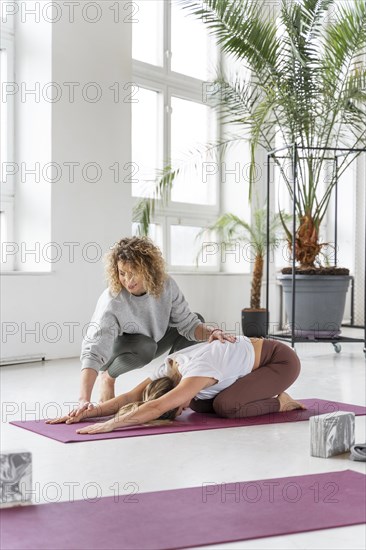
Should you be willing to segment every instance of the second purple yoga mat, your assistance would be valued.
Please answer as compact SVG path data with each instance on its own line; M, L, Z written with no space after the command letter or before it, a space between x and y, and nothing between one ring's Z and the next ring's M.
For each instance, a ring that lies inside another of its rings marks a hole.
M365 475L350 470L327 473L224 484L204 483L200 487L147 493L136 493L133 498L125 496L105 497L95 501L81 501L46 504L14 508L0 511L1 525L1 550L59 550L63 549L84 550L170 550L289 534L360 524L365 522Z
M144 426L127 428L107 433L92 435L82 435L76 433L76 428L86 424L92 424L98 420L94 419L72 425L61 424L53 425L45 424L44 420L32 421L15 421L11 424L31 431L64 443L90 441L96 440L164 434L193 431L225 428L290 422L305 421L312 416L340 411L353 412L357 415L366 415L366 407L318 399L299 399L307 408L307 410L297 410L284 413L276 413L243 419L229 419L221 418L213 414L200 414L190 411L186 411L171 424L160 426Z

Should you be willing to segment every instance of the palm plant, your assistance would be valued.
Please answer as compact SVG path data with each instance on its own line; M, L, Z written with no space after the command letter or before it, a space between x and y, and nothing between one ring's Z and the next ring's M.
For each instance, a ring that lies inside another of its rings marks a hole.
M333 189L337 180L359 153L345 152L341 162L325 184L321 177L325 167L329 148L347 147L361 149L366 147L366 71L365 64L366 44L366 4L364 0L343 3L333 0L282 0L277 17L264 17L262 0L181 0L182 5L193 15L202 19L216 38L223 51L232 55L250 69L251 79L246 82L239 78L232 81L218 80L221 107L229 121L249 130L252 153L259 145L270 151L273 147L273 138L278 132L284 144L298 144L306 153L298 165L298 193L295 201L298 220L295 243L295 257L302 268L313 268L324 244L320 242L319 229L327 210ZM281 163L275 158L292 199L293 185ZM291 233L284 223L290 246L292 241ZM311 153L321 149L320 155Z
M251 224L231 213L226 213L219 217L216 222L200 233L206 232L214 233L222 244L229 245L241 243L250 245L250 253L254 260L251 286L250 301L250 308L254 310L259 310L261 301L261 290L263 275L264 260L267 249L267 215L266 208L255 210L252 216L253 220ZM282 228L282 221L280 214L275 214L270 218L269 231L269 249L273 250L278 247L281 241L280 233ZM282 214L282 218L289 218L284 214Z
M269 151L273 149L275 135L285 144L297 144L306 153L299 159L297 176L298 190L295 202L297 217L294 256L302 269L313 268L324 245L321 241L320 230L336 182L366 145L366 69L365 65L366 43L366 4L364 0L343 1L335 0L281 0L277 14L265 15L262 0L178 0L187 13L203 20L223 51L232 56L250 70L250 78L219 76L212 89L224 121L239 128L239 133L225 138L214 146L223 147L243 139L244 131L249 137L252 155L252 174L254 165L255 152L259 146ZM346 151L337 167L326 181L323 177L327 161L327 148L351 147L359 150L354 154ZM157 180L157 194L164 199L180 169L167 166ZM147 225L154 208L154 199L146 199L138 207L138 218ZM293 200L293 183L281 162L274 158L287 187L289 195ZM291 247L292 236L284 219L283 222L288 241Z

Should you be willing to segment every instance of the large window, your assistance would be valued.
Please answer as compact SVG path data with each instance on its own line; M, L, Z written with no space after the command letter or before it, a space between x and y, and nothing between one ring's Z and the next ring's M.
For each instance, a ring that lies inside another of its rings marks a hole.
M203 23L187 16L175 0L137 0L135 21L132 25L133 42L132 53L133 57L134 89L132 96L132 158L133 164L132 193L136 201L152 194L157 174L168 162L181 169L172 189L167 204L163 209L157 204L150 235L161 248L171 270L194 270L197 264L204 270L218 270L219 258L200 252L200 243L206 239L197 237L201 230L215 220L219 212L218 171L213 158L206 152L205 145L216 140L218 133L218 124L213 111L207 103L204 92L206 83L211 77L217 61L217 51ZM133 231L137 233L138 225L134 222Z
M0 221L0 246L0 262L2 270L11 270L14 268L13 261L13 254L6 254L13 241L14 184L14 175L15 171L14 158L14 97L13 93L14 77L14 33L12 23L12 18L0 22L1 27L0 38L0 150L0 180L1 188Z

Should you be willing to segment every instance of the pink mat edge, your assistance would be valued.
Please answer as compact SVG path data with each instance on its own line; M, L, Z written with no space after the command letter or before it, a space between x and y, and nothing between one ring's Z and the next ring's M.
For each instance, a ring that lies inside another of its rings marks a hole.
M61 439L57 437L34 430L26 425L27 423L32 424L35 422L43 423L46 419L29 421L11 421L9 424L25 429L31 432L64 444L73 443L82 443L88 441L97 441L111 439L122 439L126 437L137 437L137 434L123 436L111 435L111 433L118 434L117 430L114 432L102 434L97 434L89 439ZM218 429L226 429L238 427L248 427L262 425L267 425L267 423L259 424L250 424L246 425L240 424L240 418L235 425L221 426L205 424L197 425L192 429L192 425L182 423L179 430L173 431L163 431L159 434L159 429L163 426L156 426L156 431L150 429L150 432L145 432L140 436L165 435L172 433L182 433ZM357 405L318 398L295 398L301 402L310 403L320 401L318 402L340 405L345 407L361 409L363 411L354 412L355 416L362 416L366 415L366 407L362 405ZM125 430L120 430L119 432L132 432L139 429L147 430L148 426L139 427L138 425ZM98 418L90 420L90 424L94 423ZM331 414L336 411L329 411L329 413L320 413L323 414ZM78 433L73 436L83 438ZM89 424L89 420L83 423L85 425ZM218 417L219 420L228 420L223 418ZM213 418L217 415L207 415ZM299 419L295 422L305 420ZM195 413L204 415L204 413ZM289 424L293 421L287 421ZM272 424L278 424L276 421Z
M301 474L297 474L280 477L266 477L259 479L253 479L230 481L224 483L224 485L247 483L252 483L250 484L272 481L277 481L290 480L300 478L304 478L316 476L331 475L331 474L340 475L349 473L361 476L366 480L366 473L360 472L351 468L347 468L342 470L334 470L323 472L317 472ZM16 506L1 508L0 506L0 511L8 511L22 509L26 509L30 507L46 506L50 505L67 504L72 504L72 502L86 502L85 498L69 502L70 501L50 502L36 504L29 504L20 507ZM197 489L202 489L202 485L193 485L193 486L171 489L163 489L155 491L149 491L139 492L138 495L156 494L174 493L172 492L187 491ZM115 495L101 497L101 500L106 499L114 499Z

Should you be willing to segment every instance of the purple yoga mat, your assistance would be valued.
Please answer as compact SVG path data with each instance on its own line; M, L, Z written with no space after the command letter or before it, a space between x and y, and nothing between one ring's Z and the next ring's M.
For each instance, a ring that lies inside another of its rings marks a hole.
M365 475L350 470L327 473L224 484L203 483L200 487L138 494L125 496L105 497L93 502L85 500L29 506L0 511L1 525L1 550L58 550L67 548L79 550L168 550L296 533L360 524L365 522Z
M298 410L282 413L275 413L252 417L245 419L229 419L221 418L214 414L201 414L190 411L186 411L170 424L159 426L136 426L120 429L112 432L92 435L83 435L75 433L78 427L91 424L101 420L106 420L106 417L101 419L89 419L81 423L68 425L64 424L48 425L43 420L27 421L13 421L11 424L31 431L64 443L89 441L94 440L165 434L192 431L237 427L290 422L305 421L312 416L340 411L353 412L357 415L366 415L366 407L318 399L301 399L300 401L306 406L308 410Z

